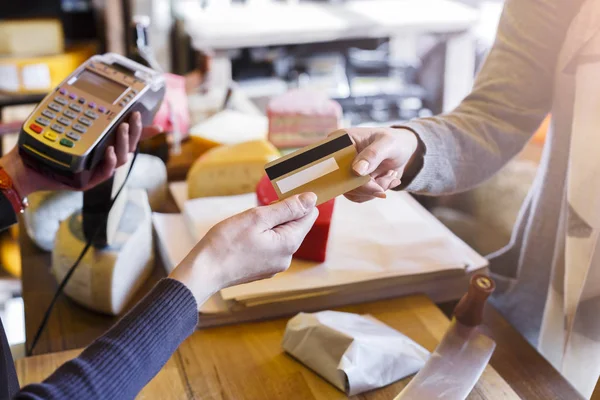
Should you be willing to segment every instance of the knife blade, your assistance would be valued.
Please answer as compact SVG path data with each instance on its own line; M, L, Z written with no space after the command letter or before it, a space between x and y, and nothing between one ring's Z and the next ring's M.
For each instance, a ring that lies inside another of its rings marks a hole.
M483 318L483 310L486 300L495 288L494 282L487 276L479 274L472 277L468 291L457 304L451 324L438 345L423 368L417 373L395 400L432 400L436 399L453 400L464 400L470 393L482 374L490 359L495 348L495 342L481 331L479 326Z

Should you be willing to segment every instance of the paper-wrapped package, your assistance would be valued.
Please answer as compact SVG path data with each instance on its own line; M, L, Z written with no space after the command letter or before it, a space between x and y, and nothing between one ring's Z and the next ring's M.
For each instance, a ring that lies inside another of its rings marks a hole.
M405 377L413 374L423 367L429 356L429 352L411 339L372 317L333 311L324 311L316 313L300 313L288 322L282 344L284 350L338 388L350 396L385 386Z

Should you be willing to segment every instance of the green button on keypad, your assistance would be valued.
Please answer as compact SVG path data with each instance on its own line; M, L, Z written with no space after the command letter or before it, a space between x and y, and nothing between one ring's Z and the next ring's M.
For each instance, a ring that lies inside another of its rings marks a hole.
M60 140L60 144L64 146L72 148L74 145L74 143L72 141L65 138L64 138Z

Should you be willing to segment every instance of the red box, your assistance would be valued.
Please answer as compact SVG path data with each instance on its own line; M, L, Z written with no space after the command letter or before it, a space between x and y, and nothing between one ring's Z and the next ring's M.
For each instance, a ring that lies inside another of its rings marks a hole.
M319 211L319 215L315 223L305 238L299 249L294 255L295 258L319 262L324 262L326 258L327 245L329 233L334 206L335 198L318 206ZM259 205L267 205L279 199L276 192L267 176L265 174L257 186L256 192Z

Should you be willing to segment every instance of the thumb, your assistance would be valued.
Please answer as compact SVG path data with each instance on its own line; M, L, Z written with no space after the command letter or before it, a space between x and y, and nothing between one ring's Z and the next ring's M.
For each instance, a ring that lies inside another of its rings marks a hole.
M394 147L393 141L388 137L384 135L374 135L374 140L357 155L353 163L352 168L358 175L363 176L369 175L377 169L383 161L394 156L397 151Z
M288 245L286 247L291 254L296 252L302 243L304 239L314 224L319 214L319 210L316 208L312 208L309 213L299 219L291 221L273 228L272 232L273 232Z
M273 204L261 207L261 221L265 224L267 229L271 229L282 224L299 219L307 215L315 208L317 197L314 193L305 193L293 196Z

